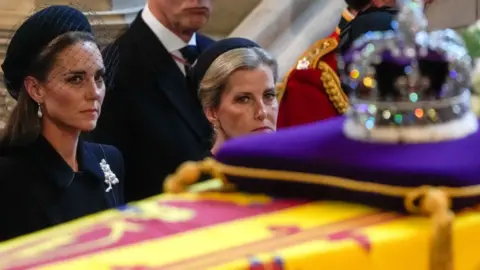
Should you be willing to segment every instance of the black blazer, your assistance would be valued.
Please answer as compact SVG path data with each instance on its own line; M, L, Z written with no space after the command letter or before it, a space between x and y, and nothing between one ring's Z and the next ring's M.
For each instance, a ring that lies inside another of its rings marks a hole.
M95 142L115 145L124 155L126 172L125 193L126 201L135 201L161 193L164 178L175 171L179 165L188 160L200 160L210 154L212 132L211 127L203 112L195 90L188 87L187 81L171 55L139 15L128 30L113 43L104 49L103 53L107 69L107 91L99 121L96 128L89 136ZM214 41L197 33L197 47L201 52Z
M2 241L49 227L110 208L124 205L123 188L123 161L121 153L113 146L101 145L79 141L77 152L79 167L79 172L75 173L51 145L47 140L40 136L36 141L24 147L10 148L0 147L0 204L2 216L0 220L0 241ZM117 176L119 183L112 186L112 190L106 192L105 176L100 164L103 158L110 166L112 172Z

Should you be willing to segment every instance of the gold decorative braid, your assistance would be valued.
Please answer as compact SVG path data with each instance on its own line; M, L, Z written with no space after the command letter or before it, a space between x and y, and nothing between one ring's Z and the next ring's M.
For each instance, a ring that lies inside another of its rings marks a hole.
M331 68L326 62L320 61L317 65L322 72L321 76L321 80L323 84L324 88L329 99L340 114L346 113L349 107L349 102L348 98L342 88L339 77L336 71Z
M348 22L349 22L355 18L355 17L348 9L347 7L346 9L344 9L342 13L342 17Z
M322 39L318 41L301 55L298 59L295 66L288 71L282 81L276 85L277 95L278 102L282 102L281 101L285 92L288 81L290 75L293 70L298 69L299 63L302 62L309 63L307 68L318 68L316 64L312 64L319 61L322 57L336 49L338 45L338 41L333 37L327 37L329 38Z
M227 165L210 158L200 162L187 162L178 168L175 174L168 176L164 184L164 191L171 193L179 193L187 191L188 187L197 182L200 177L201 173L209 173L215 178L219 179L227 186L233 186L228 181L226 175L249 178L258 178L281 181L322 185L360 192L366 192L379 194L387 196L403 198L406 210L413 214L421 214L430 216L432 223L432 233L430 251L429 270L453 270L452 224L454 219L454 215L450 208L452 198L462 198L476 196L480 196L480 185L454 188L450 187L435 187L431 186L411 187L401 187L390 185L373 183L331 176L297 172L251 168Z

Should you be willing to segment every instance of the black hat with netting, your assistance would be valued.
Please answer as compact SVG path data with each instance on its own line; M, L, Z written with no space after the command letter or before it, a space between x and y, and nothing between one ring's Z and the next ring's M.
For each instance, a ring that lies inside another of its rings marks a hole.
M8 46L5 59L2 67L4 74L5 85L8 91L13 98L17 99L23 82L25 78L29 73L32 64L39 53L52 41L57 37L68 32L76 31L89 33L93 34L92 28L86 16L80 11L72 7L63 5L54 5L45 8L35 13L23 22L12 37Z

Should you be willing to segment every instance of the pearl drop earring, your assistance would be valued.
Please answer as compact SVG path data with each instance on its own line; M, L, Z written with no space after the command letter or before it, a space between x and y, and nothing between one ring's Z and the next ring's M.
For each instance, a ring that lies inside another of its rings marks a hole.
M37 115L39 118L42 118L43 114L42 115L41 107L40 103L36 103L38 104L38 108Z

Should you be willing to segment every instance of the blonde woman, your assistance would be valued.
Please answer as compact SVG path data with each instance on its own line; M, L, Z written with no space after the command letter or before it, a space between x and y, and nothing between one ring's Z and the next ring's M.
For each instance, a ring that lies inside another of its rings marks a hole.
M267 52L254 42L244 38L228 38L215 43L201 55L193 68L191 76L194 89L198 91L198 95L205 113L214 130L212 151L213 156L224 142L232 138L253 133L272 132L276 131L276 125L279 106L277 100L275 85L278 75L276 60Z

